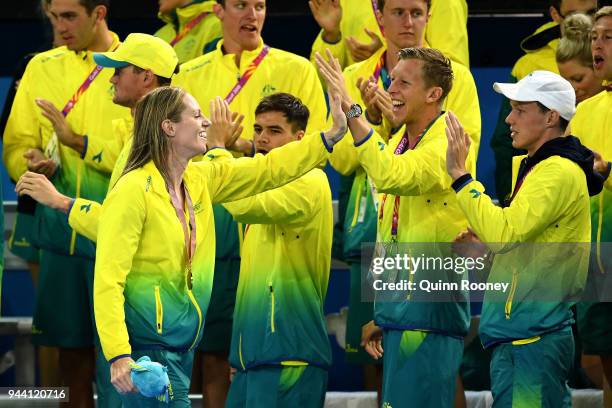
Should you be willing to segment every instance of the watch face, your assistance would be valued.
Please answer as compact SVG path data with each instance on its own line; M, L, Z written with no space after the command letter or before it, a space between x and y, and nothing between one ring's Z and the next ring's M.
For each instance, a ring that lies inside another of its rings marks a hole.
M363 112L361 107L359 104L356 104L352 105L346 115L347 117L351 118L355 118L361 116Z

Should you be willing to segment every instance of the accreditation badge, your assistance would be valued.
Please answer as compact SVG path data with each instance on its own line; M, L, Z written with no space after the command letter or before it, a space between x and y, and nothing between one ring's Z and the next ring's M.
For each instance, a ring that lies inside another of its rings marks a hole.
M48 158L54 161L58 168L61 164L59 145L59 141L56 133L54 131L51 137L45 148L44 154Z

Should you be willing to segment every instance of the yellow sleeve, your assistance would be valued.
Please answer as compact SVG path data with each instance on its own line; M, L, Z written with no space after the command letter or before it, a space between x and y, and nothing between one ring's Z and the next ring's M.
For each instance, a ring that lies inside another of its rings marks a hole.
M127 277L131 269L133 257L138 248L147 211L143 187L128 177L122 177L107 197L103 206L99 225L94 280L94 309L97 330L105 357L109 361L119 356L131 354L128 331L125 322L124 306L125 302L124 289Z
M433 0L430 12L430 17L426 27L425 39L428 45L433 48L439 49L445 55L452 60L469 68L469 52L467 27L468 7L466 0Z
M413 196L442 191L449 188L451 184L451 178L447 175L445 163L447 143L446 138L438 137L426 141L425 137L414 150L409 150L401 155L395 155L393 149L376 133L372 131L371 135L357 147L360 163L376 187L379 193L388 193L400 196Z
M9 117L4 131L3 140L3 160L11 179L16 181L27 169L27 161L23 156L26 151L35 148L42 149L42 143L39 120L37 114L37 108L34 101L36 96L33 87L35 87L35 80L31 61L28 65L19 84Z
M457 200L471 227L481 240L488 243L509 243L528 242L542 233L552 222L558 218L571 199L573 183L567 183L567 168L556 162L543 162L538 164L537 175L534 171L526 178L519 194L514 199L509 207L503 208L496 206L485 192L484 186L476 181L471 181L457 192Z
M68 218L69 225L79 234L84 236L94 242L98 241L97 240L99 221L102 205L98 202L81 198L76 198L73 203L69 211Z
M258 154L253 158L241 158L234 160L218 160L207 163L194 163L191 165L201 167L208 180L210 195L213 203L220 203L238 200L256 194L284 185L307 173L328 158L329 151L320 133L312 133L307 135L300 141L292 142L271 151L265 155Z
M113 131L112 135L87 135L87 140L83 157L86 164L98 170L108 173L112 172L125 143L126 139L130 137L131 129L127 128L124 120L114 120L112 124Z
M338 59L340 66L344 68L348 65L348 60L347 56L348 52L342 33L339 41L335 43L329 43L323 40L322 35L323 31L321 30L312 46L310 58L313 64L316 64L314 56L316 52L322 55L326 56L326 49L329 49L334 56L334 57Z
M338 172L343 175L350 175L360 166L359 161L352 137L349 130L346 136L335 145L329 159L331 166ZM348 69L343 72L345 83L351 97L356 103L360 104L364 110L364 116L366 108L365 104L362 100L357 84L356 71L352 65L352 69ZM379 125L370 124L374 130L386 140L387 140L390 133L390 126L384 117L383 122ZM332 119L330 114L328 121L328 129L331 125Z
M302 221L311 217L316 203L312 192L318 189L316 176L308 174L296 180L279 188L262 193L223 205L237 222L248 224L288 224Z

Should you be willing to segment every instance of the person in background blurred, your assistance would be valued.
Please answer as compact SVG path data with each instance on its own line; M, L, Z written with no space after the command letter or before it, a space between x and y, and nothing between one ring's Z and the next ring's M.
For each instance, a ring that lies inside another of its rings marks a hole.
M221 23L212 10L216 0L159 0L159 10L158 17L167 24L158 30L154 35L171 44L176 52L181 64L215 49L217 42L223 37Z
M556 52L556 58L559 74L571 83L576 92L576 102L579 103L599 93L604 89L601 78L596 77L593 66L593 60L591 48L591 33L593 22L590 16L580 13L576 13L566 18L562 23L563 29L563 35L559 42Z

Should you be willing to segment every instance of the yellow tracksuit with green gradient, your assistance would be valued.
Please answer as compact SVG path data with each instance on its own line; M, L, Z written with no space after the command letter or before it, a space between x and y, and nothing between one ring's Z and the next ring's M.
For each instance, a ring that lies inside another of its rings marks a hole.
M361 325L370 320L364 308L370 306L359 301L360 286L358 282L360 273L361 245L368 242L374 242L376 238L376 213L370 180L358 161L358 155L350 137L346 137L336 145L330 159L330 164L343 175L355 174L348 201L346 213L342 215L344 222L343 250L345 258L351 267L352 290L351 301L349 308L349 322L347 326L347 352L350 360L355 356L358 361L368 360L359 345L361 337ZM480 143L481 124L480 109L475 82L469 70L460 64L451 61L454 73L453 87L444 104L444 109L454 111L460 118L471 138L476 152ZM368 78L373 75L380 60L385 51L384 47L367 60L350 66L344 70L345 83L352 99L364 106L359 90L356 85L358 78ZM385 142L392 132L388 123L385 119L381 126L373 126ZM389 85L388 72L383 69L378 85L387 89ZM350 309L358 313L351 314ZM403 130L397 133L402 135Z
M108 189L110 191L120 177L122 173L128 158L132 143L133 119L129 118L114 121L113 125L115 137L112 141L104 140L92 137L88 137L88 141L85 153L85 161L91 166L99 167L105 171L112 171ZM75 198L68 212L68 220L69 224L73 229L93 242L97 242L97 237L100 213L102 203L97 201L80 198Z
M525 53L513 66L508 82L517 82L532 72L538 70L544 70L559 74L555 56L560 37L560 29L558 23L550 22L541 26L521 43L521 47ZM522 154L522 151L512 148L509 125L504 122L511 109L508 98L503 97L496 127L491 140L491 146L494 152L496 164L495 177L497 197L502 205L511 192L512 176L512 157L518 154Z
M610 115L612 108L612 92L604 91L578 104L576 113L570 123L571 133L580 139L585 146L601 154L605 160L612 161L612 144L609 140L609 136L612 129L612 119ZM591 239L594 244L594 252L592 252L591 271L589 278L588 289L589 293L600 292L602 287L600 279L605 279L605 272L610 270L610 262L606 258L608 243L612 242L612 178L608 177L600 194L591 198L591 224L592 230ZM588 296L591 303L578 304L578 324L583 349L590 354L608 354L612 352L612 341L611 335L612 319L611 302L596 302L598 296Z
M377 243L384 246L393 245L391 232L396 197L399 197L397 241L400 245L419 246L420 250L435 251L435 256L449 256L449 245L458 233L467 227L467 222L457 203L445 165L447 141L445 131L445 114L441 113L433 122L413 150L408 150L399 156L393 153L404 132L402 128L387 144L382 137L374 133L355 147L359 162L377 189L380 203L378 216ZM425 293L413 296L398 292L401 300L395 297L391 300L376 296L374 314L375 323L383 329L383 390L382 401L392 406L404 406L409 400L422 407L447 406L453 402L455 381L461 360L463 347L462 340L468 329L470 318L466 294L456 290L452 301L435 301ZM430 281L460 279L460 274L447 275L444 271L429 270L415 273L411 279L418 288L422 279ZM471 170L475 167L473 147L466 164ZM397 255L388 249L385 256L392 257ZM404 279L403 272L398 278Z
M179 41L173 46L178 57L180 64L200 56L215 49L216 44L223 36L221 22L216 16L213 11L213 7L217 2L214 0L196 0L183 7L178 7L175 11L168 15L159 14L159 18L167 24L157 31L155 35L169 43L176 38L177 34L182 33L186 25L203 13L209 13L196 25Z
M328 156L318 133L307 135L302 141L283 146L264 156L223 161L190 163L182 179L193 201L196 220L197 245L192 264L192 290L186 282L185 244L183 230L172 205L162 177L154 165L150 163L121 177L108 196L103 206L99 227L94 292L94 304L96 323L105 357L110 361L131 354L133 350L153 348L188 351L194 348L200 339L212 287L215 251L215 237L211 203L240 199L289 182L313 168Z
M523 159L518 177L523 180L516 188L511 204L505 208L497 207L486 194L481 184L468 178L457 187L457 199L473 230L495 253L487 282L509 284L507 291L489 289L485 293L480 325L480 337L484 346L493 348L491 368L493 398L499 406L571 407L571 397L567 384L573 362L574 344L571 325L574 321L571 307L579 297L585 284L589 260L590 225L589 220L589 192L584 171L576 160L565 158L559 149L545 156L538 156L546 149L563 144L572 139L560 137L547 142L532 157ZM592 173L592 161L586 165Z
M63 46L37 55L28 65L20 84L4 135L4 160L11 178L17 180L27 169L23 155L28 149L37 148L44 151L53 135L52 124L42 116L41 110L35 103L35 98L47 99L61 110L77 90L96 65L93 61L91 52L74 53ZM112 103L113 89L109 81L113 70L102 70L78 101L66 118L75 133L113 138L113 129L111 124L114 119L131 117L129 110ZM71 197L81 197L101 202L106 195L109 173L87 165L77 152L59 144L61 166L52 180L58 191ZM37 237L41 248L68 255L78 255L93 258L95 249L88 241L72 232L62 214L39 205L36 211L39 220ZM114 49L118 44L118 38L114 35L114 42L110 48Z
M429 20L426 27L425 38L426 42L433 48L439 49L452 60L469 68L469 55L467 25L468 9L466 0L432 0ZM314 52L324 53L328 48L339 61L342 67L347 67L355 63L345 41L347 37L352 37L363 43L370 43L371 39L364 30L364 27L377 34L384 44L384 39L380 32L380 28L376 20L371 0L340 0L343 15L340 24L342 38L339 42L332 44L324 42L321 31L312 46L311 59L314 63Z
M287 361L300 361L327 369L331 363L331 351L328 340L323 309L330 271L332 231L332 217L331 193L325 172L315 169L283 187L224 205L236 221L247 224L242 251L242 257L234 320L230 361L233 367L243 371L262 365L280 365Z
M282 406L321 406L327 387L327 370L331 364L331 352L323 309L329 279L333 222L330 188L325 173L320 169L314 169L298 179L282 187L241 200L223 204L236 221L246 224L233 324L229 363L237 369L228 397L227 407L243 407L247 401L257 400L260 406L269 406L275 401ZM278 378L267 386L269 378L274 378Z

